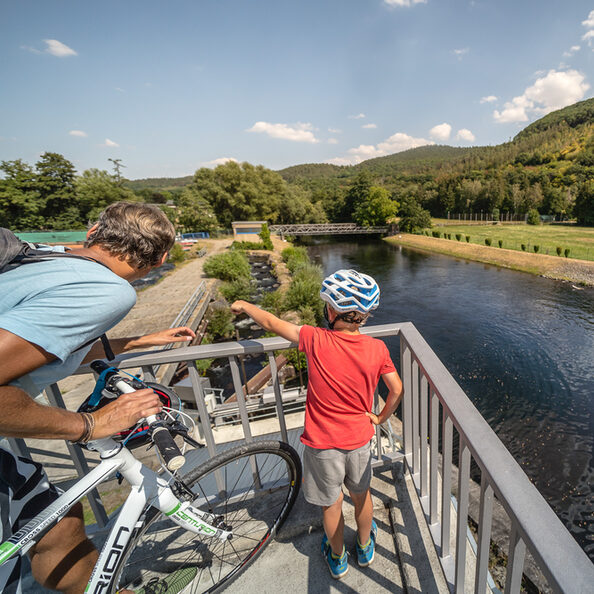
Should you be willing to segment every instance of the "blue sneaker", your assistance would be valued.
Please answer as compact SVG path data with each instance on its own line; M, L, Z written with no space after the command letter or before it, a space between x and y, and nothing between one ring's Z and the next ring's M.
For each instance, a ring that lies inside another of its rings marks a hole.
M377 533L377 526L375 520L372 520L372 525L369 540L366 546L362 547L359 542L359 537L356 538L356 548L358 565L362 567L366 567L370 565L374 558L375 545Z
M322 540L321 551L328 565L331 574L333 578L338 579L342 578L348 572L348 561L346 551L343 545L342 555L338 558L334 558L331 547L325 534Z

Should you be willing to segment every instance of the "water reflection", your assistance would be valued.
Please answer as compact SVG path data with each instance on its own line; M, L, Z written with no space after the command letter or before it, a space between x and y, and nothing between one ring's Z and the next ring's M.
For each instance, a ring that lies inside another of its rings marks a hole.
M308 248L327 273L340 268L354 268L375 276L382 290L382 301L370 324L412 321L526 472L590 556L594 559L593 479L594 405L594 289L575 289L571 285L486 265L406 249L377 242L319 244ZM396 362L399 358L397 340L387 342Z

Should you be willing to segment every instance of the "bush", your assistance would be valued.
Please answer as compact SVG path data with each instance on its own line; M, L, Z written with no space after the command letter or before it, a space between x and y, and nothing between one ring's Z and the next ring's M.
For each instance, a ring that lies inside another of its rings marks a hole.
M450 233L448 233L447 236L448 240L451 240L452 238L452 237Z
M261 227L261 231L259 235L265 250L273 250L273 245L271 239L270 231L267 224L265 222Z
M309 263L309 259L306 248L302 247L290 247L285 249L281 252L282 260L286 263L288 268L291 273L295 272L297 268L306 264Z
M441 232L439 231L434 230L433 232L432 230L432 236L436 238L440 238L441 236Z
M499 249L500 248L504 247L503 246L503 240L499 239L498 242Z
M400 220L398 224L400 231L405 233L412 232L419 229L429 228L432 226L430 213L421 207L421 206L414 198L409 196L403 199L399 210Z
M291 284L285 295L285 301L284 306L286 310L299 310L305 307L309 307L316 313L316 317L321 317L323 307L323 303L319 297L319 292L321 288L322 276L322 272L319 267L308 263L299 267L293 275Z
M526 244L521 244L521 247L522 251L526 251L527 247Z
M563 251L563 248L561 246L557 246L556 248L556 252L558 256L561 256Z
M186 254L181 246L176 242L171 249L169 253L168 260L176 264L183 262L186 258Z
M533 246L534 253L538 253L540 248L540 246L536 244L534 245Z
M266 249L262 242L234 241L231 246L231 250L262 250Z
M493 222L495 223L499 222L500 215L500 211L498 208L494 208L492 212L492 214Z
M225 253L217 254L207 259L204 265L204 272L209 276L217 278L226 281L232 281L244 278L249 280L251 272L248 260L244 253L240 251L231 251Z
M466 242L469 243L470 241L470 237L471 236L467 235L465 237Z
M539 225L541 222L540 216L538 210L533 208L529 210L527 217L527 224L534 225Z
M456 233L455 236L457 241L460 241L462 236L460 233Z
M225 338L230 337L235 333L235 328L233 323L234 315L229 307L220 303L213 305L209 318L208 327L208 331L211 337L216 338Z
M219 289L220 292L227 301L231 303L237 300L243 300L250 301L253 296L253 289L249 279L242 277L241 278L231 281L224 282Z
M491 238L485 238L485 240L484 241L486 246L491 246L492 242Z
M564 252L564 256L567 258L569 257L570 253L571 250L569 248L565 248Z
M272 313L278 317L284 311L283 306L283 294L278 290L271 292L264 292L260 305L263 309Z

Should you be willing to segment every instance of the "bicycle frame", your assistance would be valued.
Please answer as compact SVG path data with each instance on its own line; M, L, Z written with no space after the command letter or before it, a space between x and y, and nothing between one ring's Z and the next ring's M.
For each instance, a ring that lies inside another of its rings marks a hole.
M132 489L126 501L120 510L101 552L85 591L95 594L103 591L112 585L120 559L136 529L143 524L138 522L148 504L157 508L177 524L194 533L225 540L232 538L232 532L217 528L208 523L216 520L212 515L178 499L168 485L169 481L144 465L127 449L109 437L89 443L89 448L99 452L101 459L100 464L79 480L55 501L0 546L0 566L16 554L23 555L78 501L94 488L118 472L130 483Z

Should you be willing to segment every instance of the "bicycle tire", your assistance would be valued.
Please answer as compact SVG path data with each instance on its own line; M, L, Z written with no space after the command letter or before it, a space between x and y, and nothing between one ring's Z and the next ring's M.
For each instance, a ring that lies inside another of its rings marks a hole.
M293 507L300 488L302 471L299 456L291 446L281 441L255 441L225 451L182 476L181 481L197 495L196 506L224 517L223 522L233 530L233 538L225 542L189 532L172 522L154 507L147 508L144 522L130 541L121 559L112 593L125 588L140 592L181 591L194 593L215 592L226 586L257 558L279 530ZM250 461L256 461L262 486L257 486ZM225 486L222 497L216 484L217 470ZM177 590L171 583L175 579L181 587Z

